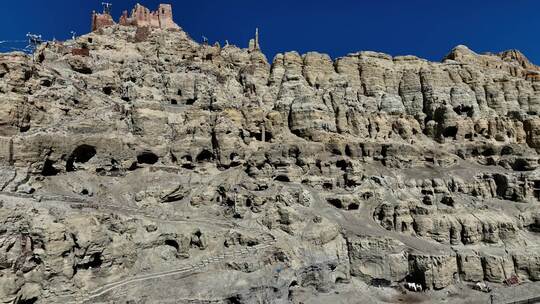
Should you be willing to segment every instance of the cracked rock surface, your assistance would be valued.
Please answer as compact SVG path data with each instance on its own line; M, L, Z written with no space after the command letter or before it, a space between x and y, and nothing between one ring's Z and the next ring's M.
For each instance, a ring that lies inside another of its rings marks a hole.
M410 301L390 287L413 281L432 291L430 302L436 303L443 293L457 303L469 299L486 300L487 295L458 288L469 283L485 281L497 285L516 275L522 283L540 281L540 160L540 69L517 50L480 56L462 45L455 48L439 64L411 56L392 57L383 53L361 52L333 60L325 54L291 52L277 55L271 63L260 50L197 43L181 30L141 29L115 25L64 43L45 43L31 56L20 53L0 54L0 303L357 303L360 297L367 303Z

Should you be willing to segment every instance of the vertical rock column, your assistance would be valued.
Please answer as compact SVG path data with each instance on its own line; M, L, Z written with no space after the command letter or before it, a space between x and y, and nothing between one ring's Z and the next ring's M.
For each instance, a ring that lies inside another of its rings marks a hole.
M13 146L12 139L8 137L0 137L0 165L9 165L13 159L12 155L13 151Z

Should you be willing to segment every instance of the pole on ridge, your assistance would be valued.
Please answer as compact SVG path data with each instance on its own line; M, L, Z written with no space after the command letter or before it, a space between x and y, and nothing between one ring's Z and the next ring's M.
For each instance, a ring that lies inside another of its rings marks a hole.
M107 2L102 2L103 9L103 13L106 14L110 15L112 6L112 4Z

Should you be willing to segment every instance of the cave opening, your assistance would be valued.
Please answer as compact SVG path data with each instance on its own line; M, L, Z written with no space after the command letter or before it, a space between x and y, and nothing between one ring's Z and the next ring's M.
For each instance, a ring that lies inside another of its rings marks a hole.
M370 280L370 285L380 287L390 287L392 282L386 279L376 278L374 278Z
M333 184L329 182L324 182L322 186L324 190L332 190L333 188Z
M341 157L342 153L341 150L340 150L337 148L333 148L331 151L331 153L335 155L340 155Z
M441 203L448 206L453 207L457 204L456 203L452 197L448 196L444 196L441 200Z
M208 162L212 160L213 159L213 155L209 150L205 149L204 149L197 155L196 160L198 162Z
M176 248L174 249L178 252L180 248L180 247L177 241L175 240L168 239L166 240L165 240L164 244L171 247Z
M534 196L538 199L536 200L540 200L540 181L536 180L535 182L534 180L534 187L533 192Z
M278 175L275 179L276 181L285 182L290 182L290 180L288 176L284 175Z
M458 128L455 126L451 126L446 128L445 128L442 133L443 137L448 138L453 137L451 138L455 138L458 132Z
M421 270L414 266L414 270L406 277L406 281L409 282L419 284L422 286L423 290L426 290L427 286L426 278L425 276L425 272ZM416 266L418 265L413 265Z
M342 171L346 171L349 166L348 162L344 160L340 160L336 162L336 167L341 169Z
M525 227L531 232L538 233L540 233L540 222L538 220L533 223Z
M256 133L251 133L250 135L256 139L258 141L270 142L272 139L272 134L271 132L267 132L265 131L264 133L260 132Z
M234 152L229 155L230 163L230 167L236 167L240 165L241 165L241 163L239 155L236 153Z
M185 156L181 157L182 163L181 167L186 169L191 170L195 168L195 167L192 162L192 158L191 155L183 155Z
M459 105L458 106L453 108L454 112L459 115L470 117L472 117L473 113L473 109L471 106Z
M149 151L145 151L140 153L137 155L137 163L142 164L147 164L152 165L158 162L159 158L155 153Z
M48 79L45 79L41 80L40 84L45 87L50 87L52 85L52 81Z
M103 93L109 96L112 94L113 90L113 88L109 86L104 87L102 89Z
M44 176L54 176L56 175L61 171L57 169L54 166L55 163L51 160L50 159L46 159L43 165L41 174Z
M38 298L36 297L31 297L33 298L24 299L20 299L14 303L18 304L33 304L37 302L38 300Z
M84 269L97 268L101 267L101 266L103 262L102 255L100 252L96 252L91 255L87 263L79 264L77 265L77 269Z
M352 203L346 208L349 210L359 210L359 206L360 207L358 203Z
M233 296L226 299L225 302L227 304L241 304L243 303L240 296L238 295L234 296Z
M512 169L515 171L529 171L531 170L531 166L529 165L528 161L524 159L519 158L517 159L516 159L512 165Z
M19 127L19 131L22 133L24 133L30 130L30 125L28 124L24 124L26 125L22 125Z
M363 200L368 200L373 197L373 193L371 192L364 192L362 195Z
M342 201L340 199L334 198L329 198L328 197L327 202L337 208L342 209L343 207Z
M482 154L484 157L493 156L496 154L495 149L494 151L493 147L489 147L485 149L482 153Z
M352 157L352 153L351 149L349 145L346 145L345 148L345 155L348 157Z
M514 153L514 151L512 147L508 146L504 146L501 151L501 155L510 155Z
M95 147L88 145L80 145L72 152L66 163L66 171L71 172L71 171L75 171L75 163L85 163L87 162L95 156L97 152Z

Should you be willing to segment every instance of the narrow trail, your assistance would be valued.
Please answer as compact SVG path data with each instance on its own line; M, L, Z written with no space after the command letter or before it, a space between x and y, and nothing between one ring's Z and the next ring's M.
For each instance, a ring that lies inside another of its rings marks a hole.
M244 227L236 223L217 220L207 220L192 218L179 218L169 219L157 218L150 216L139 210L128 208L124 208L112 205L99 205L94 201L81 198L62 195L37 195L17 193L0 191L0 198L5 197L24 199L31 199L37 203L46 202L58 202L70 204L79 204L83 207L89 207L93 209L121 212L131 215L136 215L154 220L158 222L177 223L177 222L190 223L202 223L232 229L238 229L253 232L258 232L260 237L260 243L251 247L246 247L228 251L218 255L204 258L195 263L186 264L176 269L165 271L139 275L103 285L91 292L83 298L79 298L74 295L61 295L54 297L54 301L61 303L93 303L92 300L129 284L171 276L180 275L192 275L212 264L223 262L228 259L239 259L249 255L253 255L271 247L275 242L275 238L270 233L254 227Z
M22 199L30 199L36 203L61 203L70 204L70 208L86 208L123 213L129 216L134 215L163 223L199 223L233 229L237 229L259 234L260 243L254 246L229 250L216 255L202 258L195 262L186 264L171 270L136 275L103 285L85 294L65 295L52 295L47 299L57 303L97 303L100 297L118 293L127 292L130 288L122 288L129 285L147 281L170 277L188 277L204 271L210 265L226 262L228 260L237 260L260 253L271 247L276 242L274 237L268 232L256 227L245 227L233 222L217 219L213 220L184 217L157 217L146 213L142 210L114 205L100 204L97 200L65 195L46 195L26 194L0 191L0 198L7 197ZM341 226L344 230L357 235L382 236L389 237L400 241L405 247L414 252L430 254L447 254L453 251L452 247L423 239L415 236L387 230L374 219L373 215L380 202L371 200L363 203L358 211L349 211L338 209L329 205L316 194L312 193L316 198L313 210ZM502 301L499 303L512 303ZM337 263L342 262L336 259Z
M188 217L183 217L163 218L147 214L143 211L133 208L123 207L115 205L100 204L96 201L83 198L63 195L38 195L17 193L0 191L0 196L23 199L30 199L36 202L57 202L69 204L71 208L88 208L103 211L111 211L127 215L128 216L135 215L162 223L177 223L181 222L188 223L198 223L216 226L220 226L224 228L242 228L242 227L234 223L217 219L204 219Z
M262 250L269 248L273 242L273 239L254 246L237 250L200 260L198 263L188 264L180 268L168 271L153 273L145 275L137 276L117 282L104 285L97 289L89 293L88 300L91 300L107 293L113 290L131 283L155 279L178 274L192 273L201 270L210 265L221 262L228 258L240 258L250 254L255 254Z
M62 303L94 303L93 300L115 290L130 284L172 276L179 275L192 275L204 269L210 265L224 262L229 259L231 260L235 260L260 253L271 247L275 243L275 239L271 236L265 235L259 244L251 247L243 248L227 251L218 255L204 258L198 261L198 262L186 264L176 269L134 276L118 281L106 284L90 292L84 296L79 298L70 295L66 296L59 296L54 300L59 300L63 299Z

